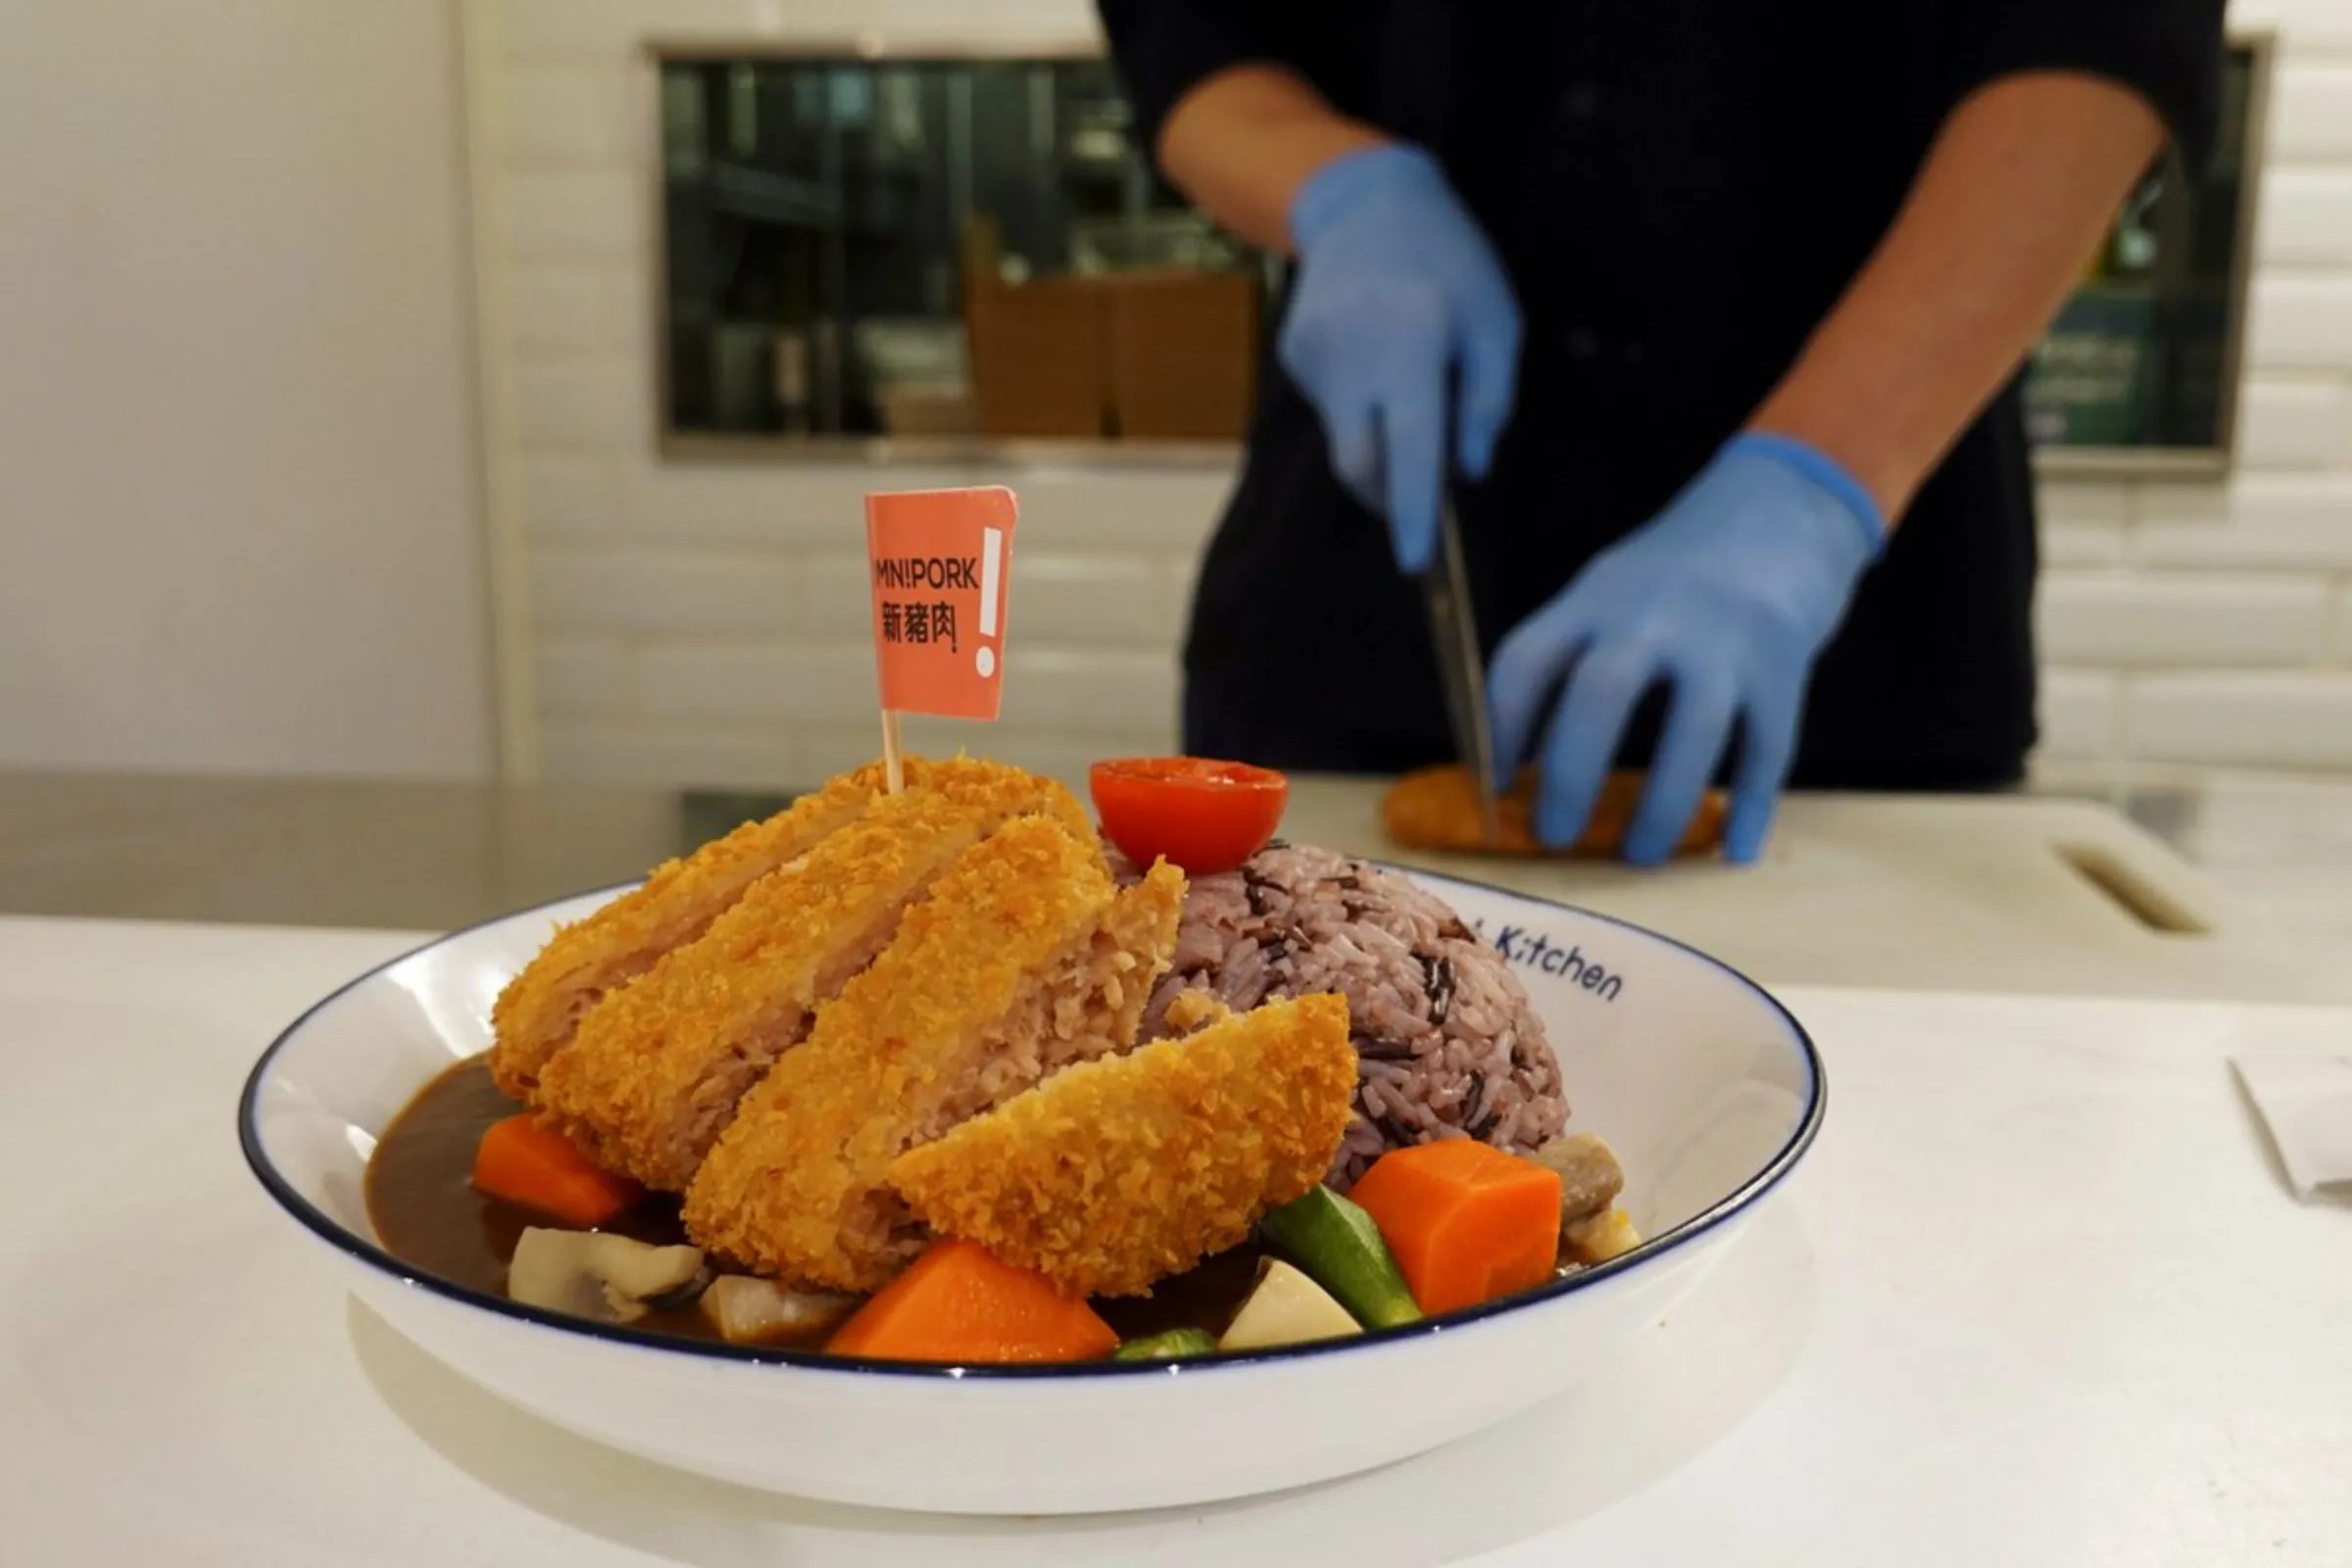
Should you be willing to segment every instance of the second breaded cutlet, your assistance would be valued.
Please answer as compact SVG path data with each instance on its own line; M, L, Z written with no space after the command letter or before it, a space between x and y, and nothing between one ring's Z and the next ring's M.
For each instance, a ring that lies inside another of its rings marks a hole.
M1534 769L1525 770L1494 802L1495 839L1487 841L1484 807L1469 770L1454 763L1431 765L1404 775L1386 791L1379 806L1384 828L1394 841L1408 848L1454 853L1613 858L1620 855L1648 779L1641 770L1615 769L1605 776L1582 833L1572 846L1556 848L1542 844L1533 827L1538 779ZM1720 849L1728 814L1728 796L1721 790L1704 793L1674 851L1679 856L1703 855Z
M806 1033L812 1009L869 964L890 940L907 909L959 854L1017 816L1043 813L1082 831L1087 819L1075 798L1056 782L994 763L958 763L929 768L901 795L874 800L858 820L821 841L799 859L756 883L697 940L666 955L648 973L586 1015L571 1042L542 1066L535 1100L542 1112L598 1162L661 1191L683 1191L746 1093Z
M858 817L882 787L879 764L840 777L772 817L746 823L693 853L658 866L641 885L559 931L502 991L493 1005L494 1042L489 1066L500 1089L514 1099L530 1100L545 1062L569 1043L581 1019L605 998L650 969L670 951L696 939L755 882L780 868Z
M1191 1036L1067 1068L1000 1107L898 1157L888 1179L915 1216L937 1233L976 1243L1006 1262L1038 1269L1070 1295L1133 1295L1243 1241L1267 1210L1309 1192L1329 1168L1349 1119L1358 1069L1344 997L1320 994L1223 1016Z
M1129 1049L1151 989L1169 963L1185 890L1183 874L1162 863L1128 890L1115 890L1091 832L1082 838L1054 820L1033 817L1014 822L959 857L875 962L819 1010L809 1036L750 1093L688 1190L683 1217L697 1242L755 1269L804 1284L861 1291L884 1285L923 1245L920 1232L886 1187L887 1172L898 1155L1008 1100L1062 1066Z

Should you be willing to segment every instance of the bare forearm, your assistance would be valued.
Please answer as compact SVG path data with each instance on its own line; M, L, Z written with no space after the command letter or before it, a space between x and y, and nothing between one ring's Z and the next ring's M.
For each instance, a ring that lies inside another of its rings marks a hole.
M1279 67L1252 64L1233 67L1205 79L1178 102L1163 125L1156 152L1165 174L1197 205L1219 223L1258 245L1285 251L1292 248L1287 220L1295 194L1310 175L1337 157L1388 139L1368 125L1340 115L1302 78Z
M2162 144L2162 125L2140 97L2100 78L2053 73L2008 77L1974 94L1953 113L1885 241L1751 421L1753 426L1805 440L1843 464L1893 518L2051 321L2110 223L2117 206Z

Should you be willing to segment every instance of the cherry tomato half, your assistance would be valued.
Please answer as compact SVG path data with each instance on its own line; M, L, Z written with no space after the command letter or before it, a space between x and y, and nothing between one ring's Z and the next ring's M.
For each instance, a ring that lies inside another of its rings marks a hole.
M1093 764L1090 773L1091 792L1106 837L1133 862L1144 867L1162 856L1191 875L1208 875L1237 868L1273 837L1287 803L1287 778L1280 772L1236 762L1195 758L1152 758L1105 760Z

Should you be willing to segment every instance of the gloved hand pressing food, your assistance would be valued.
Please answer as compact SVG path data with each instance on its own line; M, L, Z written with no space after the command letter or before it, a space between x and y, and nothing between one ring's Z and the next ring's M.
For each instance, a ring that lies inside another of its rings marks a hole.
M1593 559L1568 586L1508 635L1496 653L1489 682L1498 764L1505 778L1533 750L1547 710L1535 826L1545 843L1564 846L1580 834L1614 757L1630 712L1653 682L1672 685L1671 702L1649 777L1625 844L1626 858L1642 865L1664 860L1694 811L1737 724L1742 740L1726 833L1727 858L1744 863L1760 854L1789 763L1813 661L1838 625L1858 578L1882 548L1886 525L1873 497L1831 458L1792 438L1750 432L1735 436L1660 514Z
M1513 404L1521 327L1518 308L1499 260L1429 153L1392 143L1345 155L1314 172L1294 197L1288 220L1300 266L1278 344L1279 360L1322 417L1335 473L1359 501L1386 518L1398 564L1418 573L1431 559L1447 458L1446 398L1458 375L1452 460L1470 479L1484 477Z

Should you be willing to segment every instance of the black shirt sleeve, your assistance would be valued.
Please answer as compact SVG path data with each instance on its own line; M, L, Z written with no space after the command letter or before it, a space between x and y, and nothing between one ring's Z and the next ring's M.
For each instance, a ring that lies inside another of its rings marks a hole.
M2106 77L2141 94L2163 119L2187 162L2197 168L2212 154L2219 113L2225 0L1962 0L1957 9L1955 103L1971 91L2001 76L2034 70L2071 70Z
M1219 71L1246 62L1284 66L1304 77L1344 112L1359 112L1365 93L1364 49L1375 5L1345 0L1097 0L1102 21L1134 112L1137 146L1154 150L1166 115L1189 90Z

